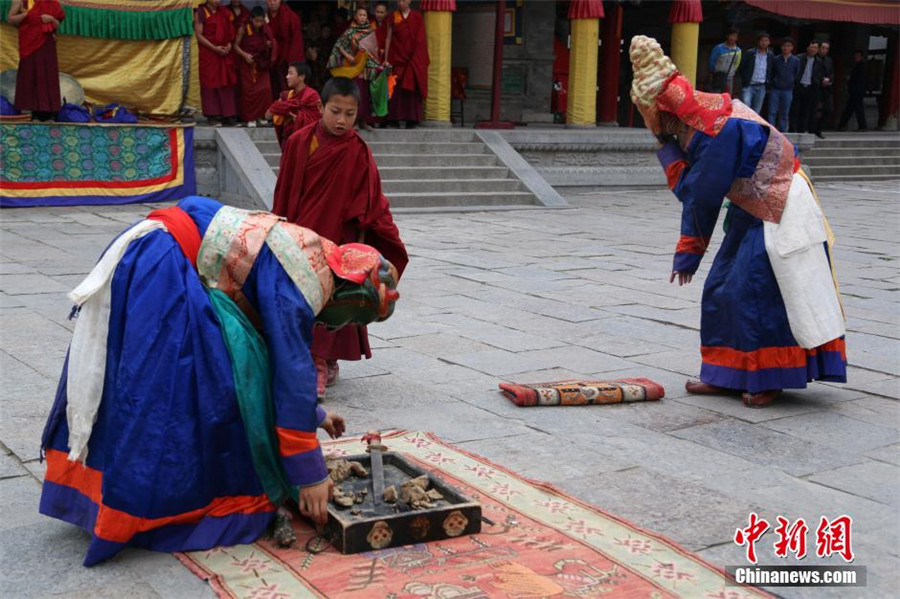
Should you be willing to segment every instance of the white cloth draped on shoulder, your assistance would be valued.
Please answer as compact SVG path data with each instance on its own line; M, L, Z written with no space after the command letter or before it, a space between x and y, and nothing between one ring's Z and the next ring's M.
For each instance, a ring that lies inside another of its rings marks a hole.
M163 223L153 220L143 220L122 233L109 247L90 273L68 296L80 309L76 323L70 348L67 381L68 402L66 412L69 434L69 460L84 463L87 457L88 444L102 398L106 367L107 342L111 304L111 281L119 263L131 243L155 230L167 230Z
M806 349L811 349L843 336L846 330L839 294L825 247L830 236L824 215L806 178L795 172L780 223L764 222L764 235L766 250L784 302L791 331L799 346Z

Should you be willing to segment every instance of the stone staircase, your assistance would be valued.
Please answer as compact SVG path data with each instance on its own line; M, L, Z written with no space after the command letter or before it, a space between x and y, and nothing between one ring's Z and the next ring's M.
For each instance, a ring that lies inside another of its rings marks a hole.
M849 180L866 181L900 179L900 134L893 132L842 133L826 131L827 139L817 139L813 147L805 152L802 157L803 163L809 166L816 182Z
M498 154L473 130L418 128L413 130L383 129L367 131L361 133L371 149L380 172L383 190L394 209L431 209L437 211L448 208L469 210L534 208L544 204L512 171ZM272 129L263 128L252 130L251 136L260 152L277 175L281 153Z

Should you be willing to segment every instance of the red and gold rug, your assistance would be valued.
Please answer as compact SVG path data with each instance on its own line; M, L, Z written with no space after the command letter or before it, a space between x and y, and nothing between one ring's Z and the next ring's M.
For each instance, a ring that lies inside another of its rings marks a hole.
M484 523L481 534L451 540L343 556L331 547L316 555L303 549L316 531L303 520L294 518L297 543L290 549L280 549L267 539L251 544L180 554L179 559L200 578L207 579L221 598L246 599L342 598L353 599L539 599L543 598L754 599L771 596L755 589L733 586L726 574L667 540L566 495L551 486L526 480L499 466L447 444L428 433L397 431L383 435L384 444L481 503L484 517L494 524ZM348 455L359 452L358 437L323 444L327 454Z

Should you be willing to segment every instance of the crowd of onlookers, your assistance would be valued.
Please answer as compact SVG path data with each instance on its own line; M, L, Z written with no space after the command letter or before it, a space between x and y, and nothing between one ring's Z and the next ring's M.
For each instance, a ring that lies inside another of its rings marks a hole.
M352 11L324 3L311 4L303 7L306 19L281 0L266 0L265 7L256 5L251 10L240 0L207 0L195 10L195 33L199 48L199 76L203 115L215 126L241 124L253 126L274 122L275 126L293 119L297 110L289 105L323 86L333 76L347 77L357 84L361 98L357 122L361 128L382 124L414 126L423 119L423 101L427 94L428 53L422 14L410 9L410 0L396 0L396 10L389 11L387 2L357 2Z
M738 30L730 29L723 43L716 45L709 58L709 78L707 85L709 91L735 93L736 78L741 84L740 99L783 132L809 132L823 139L822 127L832 117L835 76L834 60L829 55L831 42L811 39L802 55L794 55L795 43L791 37L784 37L781 41L779 54L774 54L770 48L771 38L766 32L758 36L756 47L742 51L737 44ZM860 131L867 129L863 103L866 90L865 64L863 52L858 50L853 52L853 64L848 81L848 100L839 120L839 129L844 129L854 114ZM763 104L768 97L768 113L763 115Z

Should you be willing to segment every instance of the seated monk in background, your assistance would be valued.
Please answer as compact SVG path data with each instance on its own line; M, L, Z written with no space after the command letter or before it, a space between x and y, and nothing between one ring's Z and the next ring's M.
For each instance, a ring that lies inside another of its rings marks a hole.
M310 68L306 63L296 62L290 65L286 78L288 90L281 92L279 99L271 104L265 115L266 119L273 119L279 144L283 148L288 137L293 133L309 124L320 121L322 111L322 103L318 93L306 84L311 74Z
M322 93L324 108L320 122L309 125L293 134L284 145L275 192L273 212L333 240L337 243L354 242L366 243L377 249L402 274L409 258L391 214L389 202L382 192L379 173L370 149L354 128L359 106L359 90L351 79L336 76L326 83ZM335 332L316 326L311 351L318 373L317 389L320 399L324 397L326 386L336 380L338 372L337 360L358 360L363 356L372 357L365 326L347 326Z

